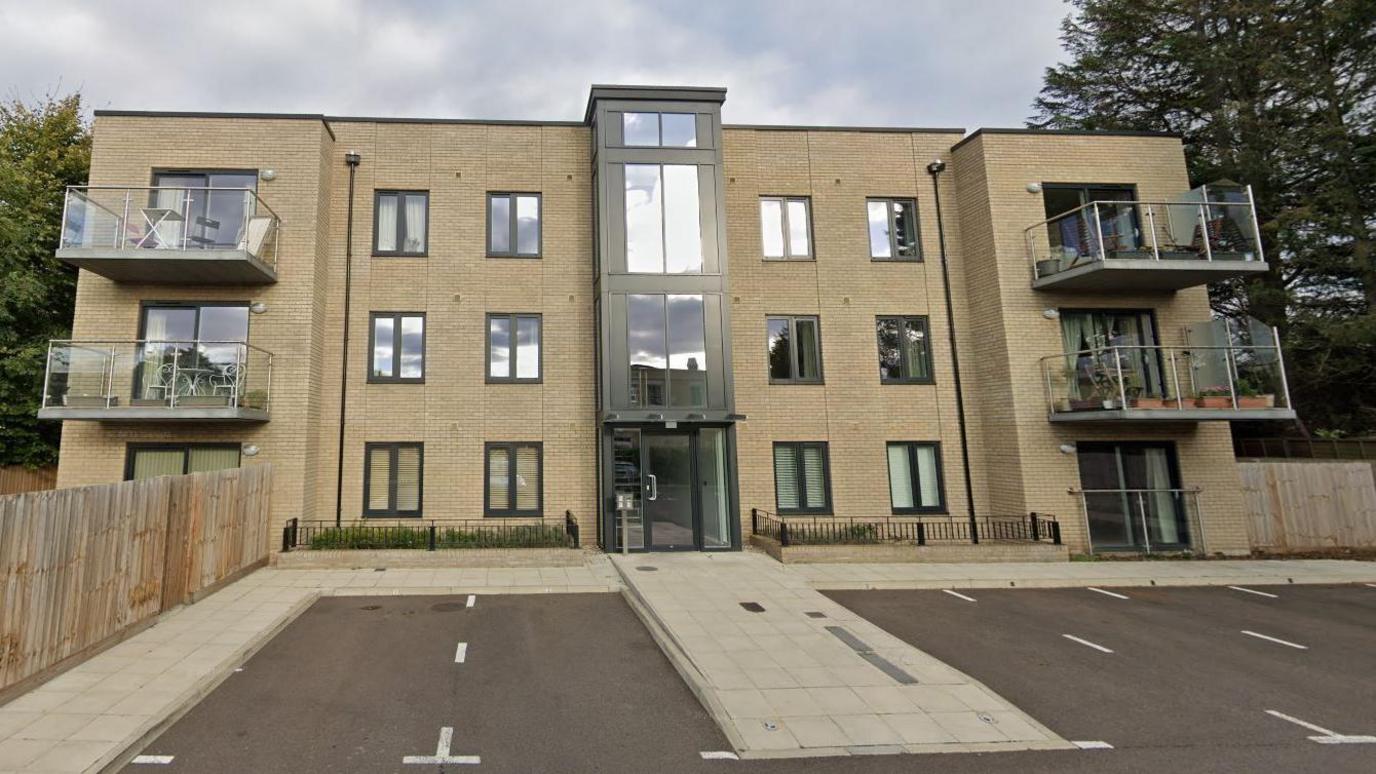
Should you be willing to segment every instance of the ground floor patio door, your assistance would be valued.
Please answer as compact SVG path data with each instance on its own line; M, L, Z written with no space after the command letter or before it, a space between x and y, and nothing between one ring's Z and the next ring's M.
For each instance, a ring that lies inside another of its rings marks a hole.
M1191 541L1173 444L1164 443L1098 443L1082 442L1077 444L1079 468L1091 543L1094 550L1156 551L1186 549Z
M611 521L614 550L621 550L623 515L615 509L616 500L630 504L625 520L625 531L631 550L663 551L732 548L731 490L727 430L716 426L684 430L640 427L617 427L611 433L615 495L606 514Z

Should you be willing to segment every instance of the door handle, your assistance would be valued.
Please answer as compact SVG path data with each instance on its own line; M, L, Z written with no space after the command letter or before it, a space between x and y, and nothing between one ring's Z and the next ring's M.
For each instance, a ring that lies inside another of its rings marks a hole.
M649 494L647 499L651 501L657 500L658 493L657 484L657 477L653 474L646 474L649 481L650 494Z

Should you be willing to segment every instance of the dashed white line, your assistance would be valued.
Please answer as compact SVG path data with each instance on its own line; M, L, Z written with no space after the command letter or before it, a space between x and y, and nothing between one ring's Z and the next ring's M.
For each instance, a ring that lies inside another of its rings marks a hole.
M1103 595L1126 600L1131 598L1122 594L1095 587L1087 587L1087 590L1089 590Z
M976 602L976 599L973 598L950 589L942 589L943 592L954 597L961 599L968 602Z
M1062 634L1063 637L1070 640L1105 653L1111 654L1115 652L1108 648L1078 637L1068 634Z
M1322 744L1371 744L1376 743L1376 736L1354 735L1341 734L1277 711L1267 709L1266 713L1275 717L1282 719L1318 733L1317 735L1307 737L1312 741Z
M707 760L739 760L739 756L735 752L725 751L702 751L700 754L702 759Z
M476 600L476 595L469 594L467 598L466 603L466 607L470 608L474 607Z
M469 645L465 642L458 643L455 655L455 663L465 663L468 646Z
M1073 744L1080 749L1085 750L1110 749L1114 749L1112 745L1104 741L1094 740L1092 741L1072 741Z
M1264 597L1271 598L1279 598L1279 595L1248 588L1239 586L1228 586L1229 589Z
M450 764L461 765L475 765L480 764L480 757L473 755L451 755L450 750L452 743L453 727L441 727L436 752L433 756L404 756L402 760L403 764L434 765Z
M1291 642L1252 631L1248 630L1240 630L1243 634L1264 640L1290 647L1295 649L1308 650L1307 646Z
M165 765L171 764L175 757L171 755L137 755L130 762L136 764Z

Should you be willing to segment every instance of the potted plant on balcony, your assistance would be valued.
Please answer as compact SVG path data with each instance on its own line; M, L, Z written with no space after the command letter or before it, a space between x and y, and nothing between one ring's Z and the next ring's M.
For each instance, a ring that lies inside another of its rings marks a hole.
M1225 409L1233 407L1232 393L1226 385L1215 385L1200 390L1195 400L1196 407L1211 409Z
M1140 409L1164 408L1164 399L1160 397L1145 395L1145 389L1143 383L1142 375L1134 370L1124 373L1124 391L1128 399L1129 408Z
M1267 409L1275 407L1275 394L1263 392L1263 386L1258 379L1250 375L1241 375L1236 383L1237 393L1237 408L1242 409Z

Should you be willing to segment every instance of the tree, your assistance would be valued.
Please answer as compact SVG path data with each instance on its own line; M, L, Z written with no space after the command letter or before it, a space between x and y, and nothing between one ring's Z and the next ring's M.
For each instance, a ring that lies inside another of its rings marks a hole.
M0 104L0 464L44 465L56 462L60 428L57 423L39 422L36 417L41 399L48 339L68 337L75 295L76 271L56 260L66 186L85 183L88 175L91 143L89 128L83 118L79 93L63 97L48 96L30 105L16 99Z
M1159 130L1182 135L1192 183L1196 185L1226 178L1252 184L1270 272L1254 280L1219 283L1210 288L1211 303L1220 315L1253 316L1281 329L1293 398L1307 425L1355 434L1376 431L1376 300L1376 3L1360 0L1071 0L1073 10L1062 24L1062 40L1071 60L1048 69L1029 126L1047 128Z

